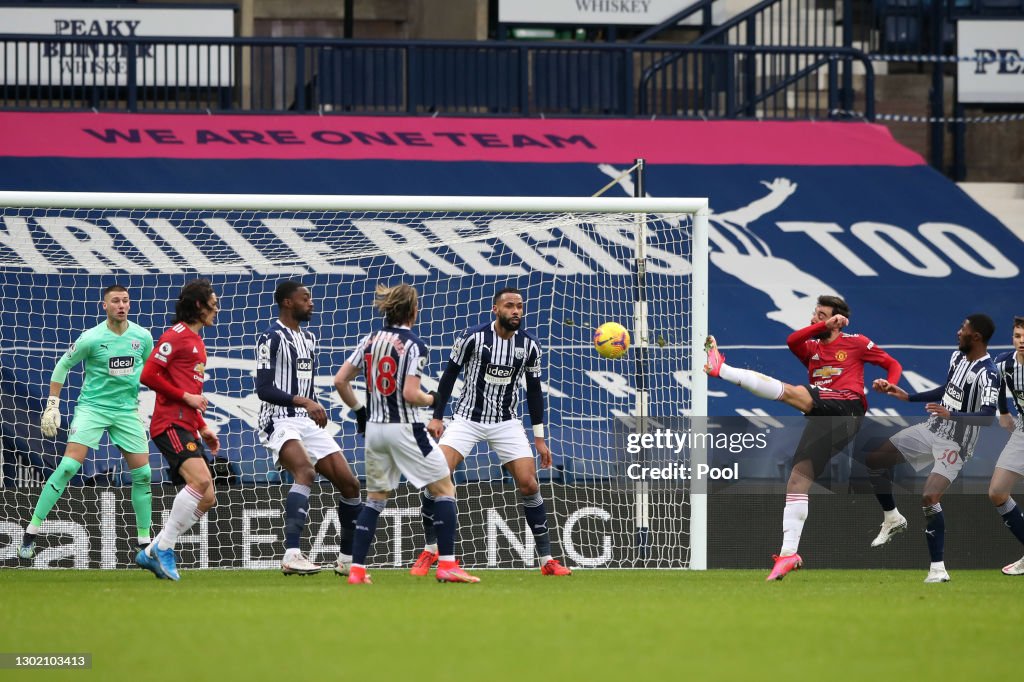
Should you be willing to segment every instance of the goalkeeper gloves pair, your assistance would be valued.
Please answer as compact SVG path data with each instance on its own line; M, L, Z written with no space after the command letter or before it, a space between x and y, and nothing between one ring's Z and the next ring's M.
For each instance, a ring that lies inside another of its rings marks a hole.
M56 436L61 424L61 415L59 409L59 397L52 396L48 398L46 406L42 414L40 422L40 427L42 435L47 438L53 438Z

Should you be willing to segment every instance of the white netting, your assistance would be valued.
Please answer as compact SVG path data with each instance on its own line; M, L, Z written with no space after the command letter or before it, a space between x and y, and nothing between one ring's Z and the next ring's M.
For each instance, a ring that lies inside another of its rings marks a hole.
M624 425L614 417L637 411L636 387L647 385L650 418L681 416L691 405L693 301L690 272L692 222L689 215L587 212L389 211L384 203L377 211L4 208L0 220L0 272L4 310L0 338L2 470L0 497L0 561L14 566L16 547L43 483L63 454L65 430L54 441L41 437L38 422L54 363L80 332L103 321L98 292L115 281L130 289L133 321L160 335L168 325L180 286L199 275L211 279L223 305L215 327L206 329L208 422L218 430L223 452L214 465L219 505L179 543L181 567L277 567L282 550L284 480L257 439L253 350L257 335L277 317L272 294L279 279L296 277L312 288L317 310L309 326L319 338L317 385L341 451L361 475L364 457L352 416L333 390L332 377L356 341L380 322L371 305L375 284L409 282L421 293L421 311L416 330L431 350L426 389L434 388L458 333L491 317L491 296L507 284L522 289L526 305L525 325L542 339L549 433L556 468L540 474L555 551L571 565L676 567L688 564L689 501L683 484L639 492L625 476ZM128 472L119 452L105 442L88 460L44 524L35 566L129 567L134 526ZM517 493L491 453L481 446L459 471L460 554L468 567L532 565L532 538L522 519ZM422 542L417 496L405 484L381 520L371 564L408 565ZM337 553L336 495L328 484L316 487L302 546L314 561L330 563ZM595 325L618 320L634 333L634 346L622 360L598 357L590 342ZM159 528L175 493L155 446L150 445L154 480L154 525ZM65 426L69 423L82 378L80 366L69 376L61 398ZM643 222L647 257L638 276L637 233ZM141 411L148 420L155 394L141 389ZM638 312L646 309L646 340L636 338Z

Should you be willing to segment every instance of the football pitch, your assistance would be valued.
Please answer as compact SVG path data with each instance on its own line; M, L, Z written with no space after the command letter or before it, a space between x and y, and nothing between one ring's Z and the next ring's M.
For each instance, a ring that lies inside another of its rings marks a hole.
M330 573L305 578L266 571L186 571L180 583L161 582L140 571L0 570L0 601L5 615L0 653L92 653L92 670L0 671L0 679L197 680L353 679L394 680L543 680L946 679L1009 678L1019 673L1017 611L1024 578L1007 578L997 571L953 571L950 584L923 585L924 571L866 571L802 570L777 583L764 583L766 571L578 571L569 578L547 578L534 571L480 571L481 584L441 584L400 571L373 570L374 586L350 586Z

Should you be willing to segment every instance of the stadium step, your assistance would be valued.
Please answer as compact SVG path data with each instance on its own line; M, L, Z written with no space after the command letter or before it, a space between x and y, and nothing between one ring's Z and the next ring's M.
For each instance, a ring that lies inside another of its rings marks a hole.
M1024 241L1024 184L1012 183L993 183L965 182L958 186L983 208L999 220Z

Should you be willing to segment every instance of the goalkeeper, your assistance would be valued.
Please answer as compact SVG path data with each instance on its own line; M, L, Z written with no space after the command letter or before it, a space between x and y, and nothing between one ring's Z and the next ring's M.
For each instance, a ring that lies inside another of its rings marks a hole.
M97 449L105 431L111 443L118 447L129 465L132 483L131 500L136 520L138 544L143 547L149 544L152 512L151 474L146 430L138 411L138 394L143 363L153 348L153 339L147 330L127 320L131 300L126 288L115 283L102 291L102 305L107 315L104 322L82 333L59 360L51 376L49 395L40 426L44 438L55 438L60 426L59 396L69 371L80 362L84 362L85 377L70 427L64 456L43 487L30 522L25 531L18 557L31 560L36 554L35 541L44 521L72 478L78 473L90 449Z

